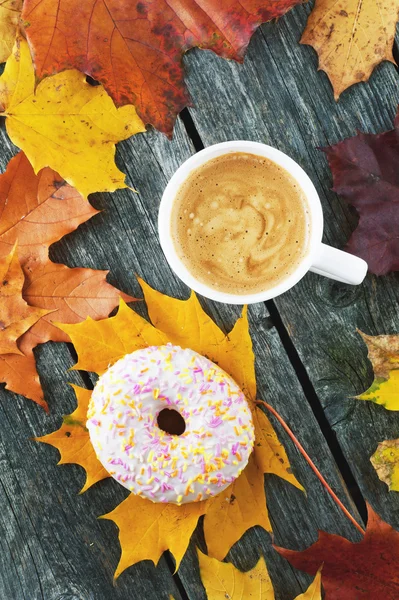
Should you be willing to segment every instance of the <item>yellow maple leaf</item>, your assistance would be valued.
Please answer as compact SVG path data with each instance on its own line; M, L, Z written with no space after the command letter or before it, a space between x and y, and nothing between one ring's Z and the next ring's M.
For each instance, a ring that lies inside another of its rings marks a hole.
M61 457L58 464L77 464L83 467L86 472L86 481L80 493L82 493L95 483L110 476L99 461L91 444L86 424L88 407L92 391L72 385L77 397L78 405L75 411L69 415L63 416L63 423L60 429L54 432L44 436L35 438L37 441L51 445L55 447L59 450Z
M333 86L335 98L338 99L341 93L350 86L361 81L367 81L376 65L385 60L395 63L392 52L399 10L399 0L317 0L309 19L300 43L312 45L319 55L319 68L326 72Z
M22 9L23 0L2 0L0 3L0 63L5 62L11 54L15 39L21 11Z
M310 585L306 592L298 596L293 600L322 600L321 591L321 575L322 567L320 567L313 581Z
M399 439L382 441L378 446L376 451L372 456L370 460L377 473L380 480L387 484L390 491L399 491Z
M249 528L259 525L271 533L272 530L267 510L263 476L263 472L256 464L254 455L252 455L245 470L227 489L208 501L209 505L204 522L204 531L209 555L219 560L224 559L230 549L242 536Z
M29 306L22 296L22 291L25 278L16 250L15 244L10 253L6 256L0 259L0 355L5 354L23 354L17 344L17 340L37 322L42 317L53 311L40 308Z
M357 397L357 399L371 401L377 404L383 405L387 410L399 411L399 335L391 335L369 336L359 331L368 348L368 356L373 366L375 379L369 389Z
M95 321L89 317L83 322L76 324L57 324L70 338L78 353L78 361L73 369L91 371L101 375L113 364L122 357L136 350L153 345L163 345L169 341L167 337L134 311L130 309L124 301L120 299L118 313L113 317L101 320Z
M147 499L131 494L110 513L101 517L115 522L119 529L119 538L121 546L121 557L115 573L115 578L119 576L126 568L146 558L152 560L156 566L164 550L169 550L175 558L177 571L188 546L193 531L197 524L199 517L207 511L207 502L196 502L178 506L173 504L153 503Z
M209 557L198 550L198 555L201 578L206 591L208 600L274 600L275 596L271 580L263 557L261 557L256 566L251 570L247 572L240 572L232 563L224 563Z
M157 563L163 551L169 549L174 556L178 567L200 515L205 515L205 533L209 551L222 558L248 528L257 525L271 529L266 506L263 473L273 473L302 489L290 470L288 458L265 414L250 400L259 437L256 442L257 450L240 476L227 490L215 498L204 502L187 504L183 506L155 504L148 500L132 495L113 511L104 517L118 524L122 555L115 576L139 560L149 559ZM225 335L202 309L194 293L186 302L160 294L141 281L152 324L138 315L121 300L118 313L113 317L97 321L90 319L74 325L57 324L70 337L79 356L75 368L95 372L100 374L124 355L151 345L162 345L169 342L193 349L214 360L255 398L256 388L252 345L249 333L246 308L230 334ZM86 436L86 443L91 446L89 434L81 428L79 442ZM68 461L72 462L74 441L71 436L66 443L71 445ZM47 435L43 442L52 443L52 438ZM93 476L87 479L94 484Z
M96 191L111 191L125 187L125 176L116 166L114 160L116 142L127 138L136 133L146 130L133 105L117 108L102 86L91 86L86 82L85 75L75 70L68 70L40 81L35 91L35 76L32 60L27 42L22 38L17 38L12 54L8 60L3 74L0 78L0 114L6 117L6 127L11 140L25 152L36 173L48 166L59 173L84 196Z

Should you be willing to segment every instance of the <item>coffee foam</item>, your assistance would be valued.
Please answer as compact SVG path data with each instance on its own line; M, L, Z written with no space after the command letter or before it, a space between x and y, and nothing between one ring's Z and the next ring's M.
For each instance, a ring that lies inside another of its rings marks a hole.
M305 196L295 179L283 168L266 158L252 154L238 152L223 155L206 163L191 173L178 191L172 213L171 233L179 257L196 278L214 289L234 294L254 293L270 289L294 272L307 252L310 228L309 210Z

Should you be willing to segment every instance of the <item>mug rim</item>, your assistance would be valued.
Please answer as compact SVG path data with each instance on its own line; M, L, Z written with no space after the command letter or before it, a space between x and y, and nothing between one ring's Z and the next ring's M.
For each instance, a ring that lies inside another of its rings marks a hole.
M176 275L189 287L196 292L209 299L229 304L249 304L266 301L274 298L287 291L302 279L310 268L317 250L321 243L323 231L323 214L319 196L310 178L300 165L285 153L271 146L258 142L242 140L235 140L211 145L196 153L180 165L169 181L163 193L159 207L158 220L158 228L160 243L168 263ZM234 152L247 152L270 159L286 170L295 179L305 195L310 213L310 233L307 252L293 273L274 286L259 292L247 294L236 294L220 291L198 280L189 270L178 256L171 234L171 218L174 202L179 188L194 170L216 157Z

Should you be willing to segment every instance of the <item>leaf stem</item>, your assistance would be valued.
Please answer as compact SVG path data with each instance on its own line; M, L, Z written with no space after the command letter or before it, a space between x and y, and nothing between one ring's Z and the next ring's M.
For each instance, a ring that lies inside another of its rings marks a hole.
M345 515L362 535L365 535L365 531L354 518L339 499L311 459L292 431L284 420L274 408L267 403L261 400L257 400L256 403L261 405L268 409L276 418L285 430L291 439L316 475L322 484L333 499Z

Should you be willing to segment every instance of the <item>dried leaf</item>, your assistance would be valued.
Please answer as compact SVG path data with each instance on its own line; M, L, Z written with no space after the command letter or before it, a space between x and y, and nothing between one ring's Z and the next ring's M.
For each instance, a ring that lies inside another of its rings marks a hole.
M262 556L254 568L247 572L241 572L230 563L226 563L220 562L213 558L210 558L198 550L198 556L200 568L200 575L206 591L208 600L251 600L274 600L275 597L271 580L269 576L264 558Z
M4 73L0 78L0 103L3 107L7 131L12 141L26 153L36 173L44 167L50 167L58 172L84 196L97 191L111 191L125 187L125 176L114 163L115 143L145 129L133 106L125 106L117 110L102 86L92 86L87 83L83 74L73 70L67 71L45 79L35 88L35 75L28 44L23 38L17 38L12 55L7 61Z
M40 319L51 311L31 306L28 305L22 297L22 290L24 282L24 275L20 264L15 245L8 256L0 259L0 354L2 355L10 353L15 354L23 354L17 345L17 340Z
M182 58L184 52L194 46L210 49L223 57L241 60L252 34L261 23L280 16L303 0L246 0L242 2L235 0L212 0L204 4L187 0L172 3L165 0L150 1L110 0L99 3L94 0L58 0L56 8L52 0L25 0L23 18L29 23L26 32L35 57L36 72L39 78L64 69L76 68L90 75L102 83L117 105L134 104L144 121L167 133L171 133L176 116L189 102L185 86Z
M321 574L322 568L320 568L317 573L313 581L305 593L299 595L293 600L322 600L321 589Z
M390 491L399 491L399 439L389 440L381 442L378 446L376 451L370 459L372 464L375 469L380 480L387 484Z
M256 384L254 358L248 323L246 306L241 317L236 323L232 331L226 336L221 330L203 310L194 292L192 292L189 300L179 300L165 295L153 289L141 279L139 279L148 308L150 319L155 327L165 333L169 341L184 348L188 347L201 354L206 356L230 374L249 399L255 400L256 396Z
M11 54L15 39L21 11L22 9L23 0L2 0L0 3L0 63L5 62Z
M118 303L121 296L130 302L133 298L123 294L106 282L107 272L81 268L70 269L64 265L52 263L48 257L48 247L98 212L54 171L47 167L35 175L32 167L24 154L20 153L10 161L5 173L0 176L0 259L6 257L18 239L18 253L25 280L22 294L28 304L42 310L43 317L32 326L18 341L18 347L25 356L10 354L0 356L0 381L6 382L6 388L24 395L47 409L37 373L32 349L38 344L50 341L69 341L68 336L51 323L59 319L66 323L77 323L88 315L97 318L105 318Z
M209 501L209 505L204 522L204 531L209 555L219 560L223 560L231 548L242 536L248 529L258 525L271 533L272 529L266 506L266 502L263 473L256 463L253 454L247 466L237 480L225 490Z
M122 558L117 570L117 576L127 567L141 560L150 559L156 564L164 550L170 549L179 565L199 516L205 514L205 530L208 549L219 556L225 555L230 548L249 527L259 525L271 530L266 507L263 470L273 473L300 487L291 473L289 464L284 451L264 414L261 418L262 439L258 442L263 449L254 454L246 468L234 484L218 497L199 504L176 506L166 505L157 505L133 495L106 517L115 521L119 528L122 551ZM170 342L194 349L214 359L218 357L229 375L235 376L249 388L255 386L252 345L249 335L246 311L229 336L224 335L202 309L195 295L186 301L179 301L160 294L141 281L150 315L154 326L128 308L122 300L116 316L98 321L87 320L80 324L59 326L71 337L78 355L77 368L102 373L112 364L127 353L151 345L159 345ZM170 535L173 522L176 526L174 537ZM260 411L253 402L253 410ZM91 442L86 431L87 443ZM259 455L260 465L255 464ZM232 358L230 364L226 357ZM154 527L148 527L154 521Z
M383 406L388 410L399 410L399 335L391 335L369 336L359 332L364 340L368 348L368 355L373 366L375 379L369 389L359 396L356 397L361 400L367 400Z
M207 502L190 503L179 506L171 504L155 503L131 493L127 498L110 513L101 517L115 522L119 529L119 538L121 546L121 557L115 573L115 579L128 567L144 559L152 560L156 566L164 550L169 550L175 558L177 570L184 555L195 527L200 516L206 512Z
M88 407L91 396L91 391L77 386L72 386L76 394L78 405L75 411L69 415L63 416L63 423L60 429L50 434L35 439L37 441L51 445L59 450L61 457L58 464L69 464L73 463L82 466L86 472L86 481L80 493L84 492L95 483L109 477L110 476L99 461L91 444L86 424Z
M377 135L360 133L333 146L323 149L326 153L333 176L334 185L333 190L339 194L350 204L355 207L360 217L358 226L352 235L347 246L348 251L364 259L368 264L370 272L380 275L399 270L399 240L397 233L399 226L399 178L397 166L399 158L399 148L398 123L395 129Z
M288 458L285 449L278 439L277 435L272 425L264 412L257 408L252 413L254 421L256 442L254 452L258 466L266 474L273 474L277 475L304 492L303 487L292 473Z
M312 45L319 55L319 68L326 72L333 86L335 98L338 99L341 93L350 86L361 81L367 81L375 67L383 60L387 60L395 64L392 51L399 11L399 0L316 0L314 8L309 19L300 43Z
M121 298L118 313L113 317L95 322L89 317L82 323L71 325L59 324L58 326L70 337L78 354L78 362L74 368L102 374L111 365L124 356L138 349L153 345L161 345L167 343L167 338L159 331L127 306Z
M337 535L329 534L321 531L317 542L302 552L297 552L277 547L275 549L295 567L311 574L315 574L323 562L323 585L325 589L327 599L352 600L359 598L370 599L398 600L399 574L397 566L399 562L399 533L386 523L368 505L368 520L366 532L362 541L358 543L353 543Z

